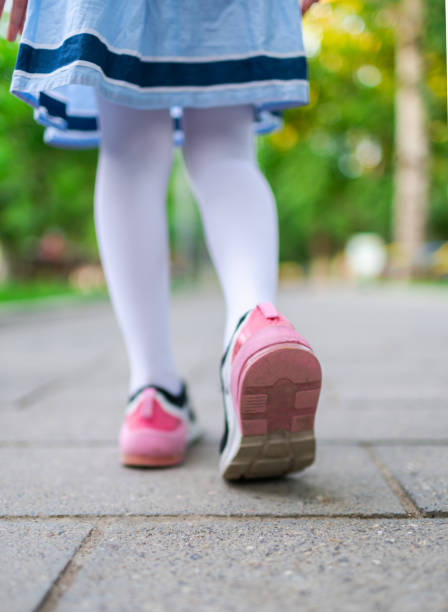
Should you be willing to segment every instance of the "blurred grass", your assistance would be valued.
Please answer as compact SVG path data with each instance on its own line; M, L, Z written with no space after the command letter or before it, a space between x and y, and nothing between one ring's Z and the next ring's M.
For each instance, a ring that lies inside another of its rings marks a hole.
M18 281L10 281L0 286L0 307L4 306L25 306L29 307L40 305L46 301L61 301L63 304L67 299L81 302L100 299L108 299L108 292L106 287L95 288L90 290L82 290L75 287L62 279L58 281L41 279ZM197 283L194 279L183 277L173 277L171 281L171 287L172 291L176 291L188 289L194 289Z
M0 303L7 303L19 301L27 302L33 302L52 297L76 297L80 299L95 297L106 297L108 292L104 289L96 289L88 292L79 290L64 281L54 281L33 280L25 282L13 281L0 286Z

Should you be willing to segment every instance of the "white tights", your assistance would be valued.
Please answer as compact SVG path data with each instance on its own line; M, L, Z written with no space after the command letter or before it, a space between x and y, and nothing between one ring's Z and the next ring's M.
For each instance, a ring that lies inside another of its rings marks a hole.
M113 307L124 338L130 365L129 393L148 383L158 384L174 393L179 392L182 377L175 364L170 326L170 290L169 245L166 211L166 190L173 158L172 121L168 109L141 110L115 104L97 95L102 133L95 187L95 223L99 250ZM208 249L223 290L226 306L226 323L223 343L225 347L240 315L260 301L275 302L277 287L278 233L276 204L271 190L257 163L251 105L184 109L185 142L183 149L184 159L192 188L198 203Z

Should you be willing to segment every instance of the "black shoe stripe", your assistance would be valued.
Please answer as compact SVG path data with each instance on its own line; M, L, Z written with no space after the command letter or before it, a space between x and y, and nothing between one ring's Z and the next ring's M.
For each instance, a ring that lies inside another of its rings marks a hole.
M181 390L178 394L174 394L164 388L154 384L147 384L137 389L134 393L129 396L128 401L130 403L136 398L139 393L146 389L151 387L156 389L158 391L170 402L178 407L182 408L186 405L188 397L186 384L183 380Z
M219 453L222 454L226 445L228 438L229 433L226 413L225 406L224 409L224 431L220 441L219 449Z
M246 316L252 309L250 309L244 313L240 318L237 323L233 332L229 340L226 348L221 358L221 367L222 367L229 350L233 340L244 319Z
M224 362L229 351L236 334L246 316L253 309L250 309L242 315L238 321L225 350L221 358L220 367L220 376L221 388L223 396L224 410L224 431L220 441L219 449L219 453L223 454L222 453L227 443L229 433L229 429L225 404L224 397L224 384L222 372Z

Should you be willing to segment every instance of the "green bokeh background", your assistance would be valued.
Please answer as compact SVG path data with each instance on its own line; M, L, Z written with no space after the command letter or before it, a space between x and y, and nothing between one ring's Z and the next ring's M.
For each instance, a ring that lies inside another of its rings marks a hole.
M309 69L311 105L284 111L285 126L280 132L258 137L259 161L277 199L280 224L280 259L307 265L313 257L338 253L353 233L367 230L379 233L388 243L391 239L394 156L394 39L396 2L387 0L340 0L315 6L303 22L310 52ZM28 278L34 269L28 266L44 233L57 230L65 237L73 260L98 261L92 210L97 150L67 151L48 147L42 142L43 128L34 122L31 108L10 94L9 86L19 44L0 39L0 241L15 278ZM431 150L431 192L427 240L448 240L448 130L446 112L445 17L443 0L432 0L426 7L426 34L423 41L425 74L424 93L427 108ZM175 195L173 180L181 169L177 158L170 185L168 203L171 235L175 237L173 208ZM195 222L200 230L199 215L196 211ZM173 253L177 243L173 238Z

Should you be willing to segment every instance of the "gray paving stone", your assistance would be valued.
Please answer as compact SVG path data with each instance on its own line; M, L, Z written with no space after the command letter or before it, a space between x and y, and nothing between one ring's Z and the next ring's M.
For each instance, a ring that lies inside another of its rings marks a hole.
M71 380L86 374L102 360L112 348L106 334L102 337L97 332L95 336L90 326L83 321L82 326L65 322L53 328L51 324L34 329L10 330L1 333L2 352L0 358L0 405L18 401L26 395L49 385L54 382Z
M448 399L444 394L432 391L425 394L421 394L417 395L408 393L400 392L393 393L380 387L372 394L345 391L343 395L331 387L331 400L334 408L361 411L365 412L378 409L392 411L398 410L415 411L427 410L436 411L440 415L440 411L447 411ZM410 418L414 417L411 413Z
M8 370L0 378L1 391L0 400L0 418L4 408L16 407L20 408L31 405L43 397L47 397L54 392L58 392L62 389L72 386L75 382L79 383L90 376L93 371L99 366L104 359L104 353L85 355L76 362L62 364L63 355L59 355L59 361L54 355L51 359L56 361L43 360L38 364L30 358L22 363L22 370L18 366L14 371Z
M53 310L46 314L30 314L18 324L11 327L0 327L0 341L5 349L0 355L0 407L7 406L20 400L23 396L46 387L51 390L52 383L61 379L64 385L75 381L82 384L85 378L91 379L93 375L105 384L118 380L120 384L127 385L128 369L123 341L109 304L101 302L95 306L82 305L69 316L65 317ZM208 365L207 372L217 380L224 318L223 304L216 294L203 296L203 307L207 307L207 301L214 316L207 319L208 326L204 326L197 314L197 295L191 295L187 292L179 299L175 299L172 318L175 353L181 374L189 379L204 375L204 364ZM101 366L107 356L107 369Z
M448 330L444 324L448 299L447 291L424 296L418 291L392 291L384 290L380 287L365 291L361 289L349 290L325 287L319 289L302 287L298 289L284 290L279 294L279 300L286 313L310 340L315 340L326 353L341 360L347 358L353 362L358 354L366 363L368 354L374 354L382 358L384 362L397 362L410 358L418 358L426 353L421 348L429 345L433 351L442 353L447 340ZM418 351L414 350L418 339Z
M128 387L125 373L127 369L126 364L115 358L112 362L104 363L93 372L88 372L77 380L50 387L45 391L29 398L28 404L23 408L13 403L2 406L0 410L0 442L88 441L115 442L123 417L128 395ZM187 380L193 405L200 421L215 440L221 434L223 425L223 409L217 372L212 372L209 376L203 375L207 368L204 364L198 371L202 373L201 377L193 370Z
M21 313L20 321L11 326L1 326L2 317L0 312L0 339L3 349L0 355L0 406L17 401L22 397L55 381L64 384L93 375L108 357L109 365L113 361L120 361L125 364L124 377L127 373L123 343L109 303L100 302L96 304L81 304L76 308L53 308L40 312Z
M70 441L83 442L103 441L116 442L124 412L126 397L126 388L122 386L93 386L81 381L77 385L55 390L40 397L30 406L19 408L14 405L0 409L0 442L58 442Z
M218 472L218 445L202 442L192 448L185 464L174 468L149 470L124 468L118 462L118 451L114 448L89 447L55 448L3 447L0 451L0 487L2 491L0 515L39 515L119 514L176 515L200 514L233 515L385 515L405 515L403 508L389 489L363 449L354 447L321 446L318 451L316 464L301 474L270 481L229 484L221 479Z
M56 389L36 399L32 405L25 408L18 408L14 405L4 406L0 411L0 443L25 442L88 442L115 443L122 421L127 398L127 384L114 381L105 385L94 384L90 381L79 381L78 386L68 385L61 389ZM223 426L223 412L222 401L217 389L210 389L208 385L193 384L190 389L190 393L195 411L202 425L210 436L215 440L221 435Z
M91 528L88 524L54 520L42 522L35 520L18 521L14 520L0 520L0 580L1 606L3 610L10 612L28 612L35 609L42 599L53 582L58 576L89 532Z
M339 397L342 405L353 397L373 399L378 398L426 398L438 401L448 398L448 383L445 360L446 350L434 351L432 342L419 346L419 351L415 351L404 337L401 342L402 347L396 349L393 356L386 357L373 351L367 342L364 348L364 355L349 345L341 347L341 356L329 355L325 348L320 356L325 377L332 383L335 392ZM383 331L383 337L387 335Z
M376 447L375 451L393 474L400 482L419 508L429 515L436 513L443 513L448 515L448 446L411 446L401 447L400 446L387 448Z
M398 399L421 398L428 401L438 402L442 401L447 402L448 394L448 384L446 380L446 372L432 372L423 379L420 372L411 371L406 374L398 373L385 374L385 370L381 367L373 377L359 377L355 380L349 376L349 372L333 374L332 379L334 390L339 398L339 402L343 405L345 401L354 397L358 398L362 397L373 400L385 398ZM321 361L325 365L325 358L321 356ZM351 370L349 365L346 370ZM444 359L441 355L440 360Z
M439 443L448 436L448 383L446 367L448 293L372 289L354 290L305 287L279 291L279 307L316 349L324 370L324 384L317 418L318 448L317 464L302 474L275 481L227 484L219 478L217 445L223 420L218 371L225 317L223 298L216 287L208 292L199 287L173 295L171 312L175 353L179 370L190 383L194 404L207 433L206 441L192 450L184 466L163 470L130 470L119 465L115 439L121 422L128 372L123 342L109 302L0 315L0 477L0 513L4 515L120 515L93 554L64 597L58 610L129 609L167 610L215 609L398 610L447 610L447 521L410 519L363 449L352 444L359 440L408 440L407 446L375 446L375 451L427 516L448 512L447 447ZM7 548L0 570L0 589L7 582L18 610L33 609L87 532L78 519L5 520ZM408 445L411 439L427 440L426 446ZM290 520L290 515L321 518ZM135 513L148 518L126 518ZM66 524L64 534L54 530ZM322 519L331 515L351 518ZM26 407L17 400L27 396ZM394 516L390 521L373 517Z
M448 522L384 520L379 521L341 520L285 520L168 521L158 522L148 520L135 524L110 526L93 554L76 578L72 587L62 598L57 609L63 612L86 610L126 611L132 609L155 612L203 610L272 612L276 610L369 611L418 612L422 610L445 611L448 597L447 572Z
M4 407L11 407L11 405L21 401L25 397L31 393L35 393L43 389L47 389L52 386L62 373L60 372L56 375L52 374L47 365L42 365L41 370L38 366L31 374L26 371L21 372L7 372L0 376L0 385L1 389L0 400L0 415Z
M320 404L316 415L315 428L318 439L335 440L371 441L376 440L421 440L448 441L448 410L440 409L431 409L413 410L398 408L381 407L381 401L378 409L365 409L360 405L359 409L348 409L336 408L328 404Z

